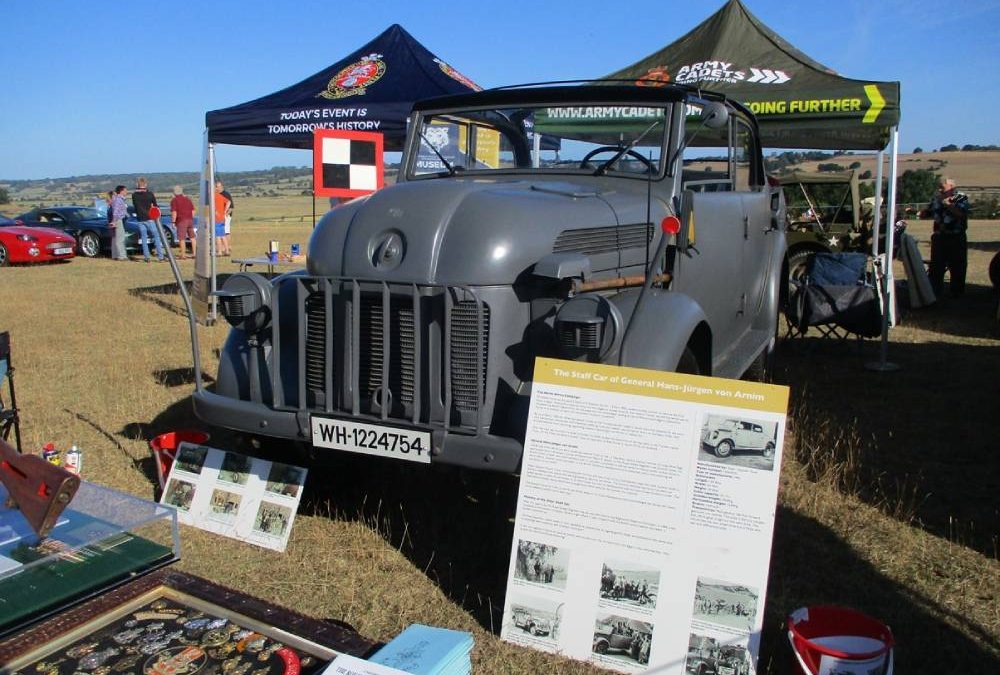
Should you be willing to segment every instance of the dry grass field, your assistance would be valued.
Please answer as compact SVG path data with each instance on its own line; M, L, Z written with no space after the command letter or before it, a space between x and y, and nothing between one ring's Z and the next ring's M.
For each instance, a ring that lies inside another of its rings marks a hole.
M993 300L986 275L986 262L1000 247L1000 221L974 221L971 227L969 289L966 297L904 314L888 345L888 358L902 367L892 374L867 371L863 364L878 357L878 341L833 344L811 337L782 341L776 380L791 387L793 406L783 468L759 672L791 673L784 617L802 604L834 603L852 606L886 621L895 631L899 673L996 673L1000 659L1000 564L997 560L998 462L992 425L1000 411L1000 327L991 317ZM474 632L474 670L479 673L597 673L597 668L506 644L498 639L516 493L515 479L339 457L311 473L287 551L280 554L184 527L179 568L318 617L344 620L368 637L386 641L414 621ZM74 442L84 450L84 478L153 500L159 495L147 441L161 432L199 425L191 413L192 365L187 326L169 265L120 264L104 258L57 265L0 269L0 330L11 331L25 448L34 451L50 440L64 449ZM262 254L269 239L306 244L311 229L310 198L239 199L233 237L234 257ZM204 375L213 376L226 326L199 328ZM233 437L213 429L213 445L236 448ZM927 223L911 225L926 256ZM222 258L221 273L235 272L237 266ZM192 261L181 262L182 273L191 277Z

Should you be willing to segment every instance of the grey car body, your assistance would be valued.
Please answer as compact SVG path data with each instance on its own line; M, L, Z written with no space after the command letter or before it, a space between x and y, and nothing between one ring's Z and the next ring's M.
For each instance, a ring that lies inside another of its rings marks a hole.
M766 183L755 118L744 106L719 96L679 86L556 86L498 89L416 103L397 184L332 210L319 222L309 242L307 270L269 280L254 274L233 274L219 291L222 313L234 327L223 347L214 391L199 389L194 394L194 411L203 421L256 436L294 440L311 449L313 460L335 450L314 447L311 422L314 416L392 429L430 432L432 462L509 472L519 469L536 357L542 356L735 378L762 365L774 344L785 245L783 198ZM541 161L538 146L561 143L557 158Z

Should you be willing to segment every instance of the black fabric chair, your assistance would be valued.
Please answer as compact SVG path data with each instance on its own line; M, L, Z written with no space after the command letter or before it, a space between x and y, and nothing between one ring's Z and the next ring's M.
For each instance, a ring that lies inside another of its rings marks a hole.
M8 442L12 431L15 437L15 446L18 452L22 452L18 410L16 402L13 380L13 367L11 363L10 336L8 332L0 332L0 438ZM7 389L7 398L4 397L4 389Z
M814 326L822 337L842 339L852 336L863 338L881 336L882 317L876 288L868 268L868 259L865 253L839 253L817 252L808 260L805 278L801 281L792 280L786 312L789 326L788 337L804 336Z

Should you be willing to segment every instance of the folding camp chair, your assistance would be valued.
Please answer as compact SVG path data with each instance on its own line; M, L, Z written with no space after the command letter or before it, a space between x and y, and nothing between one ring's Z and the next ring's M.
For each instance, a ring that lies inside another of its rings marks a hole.
M792 280L786 312L789 327L787 337L803 336L814 326L822 337L837 339L875 337L881 334L881 314L878 296L866 253L839 253L817 252L808 261L804 280Z
M0 332L0 436L4 441L8 441L12 430L15 436L15 446L18 452L22 452L18 410L16 403L13 380L14 369L11 363L10 336L8 332ZM6 404L3 393L5 383L8 394Z

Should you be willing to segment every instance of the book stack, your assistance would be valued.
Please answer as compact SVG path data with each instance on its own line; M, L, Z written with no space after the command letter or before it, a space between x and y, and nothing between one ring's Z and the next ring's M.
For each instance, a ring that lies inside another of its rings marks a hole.
M414 675L467 675L471 673L470 653L474 642L470 633L417 624L413 624L407 628L370 658L370 662L381 664Z

